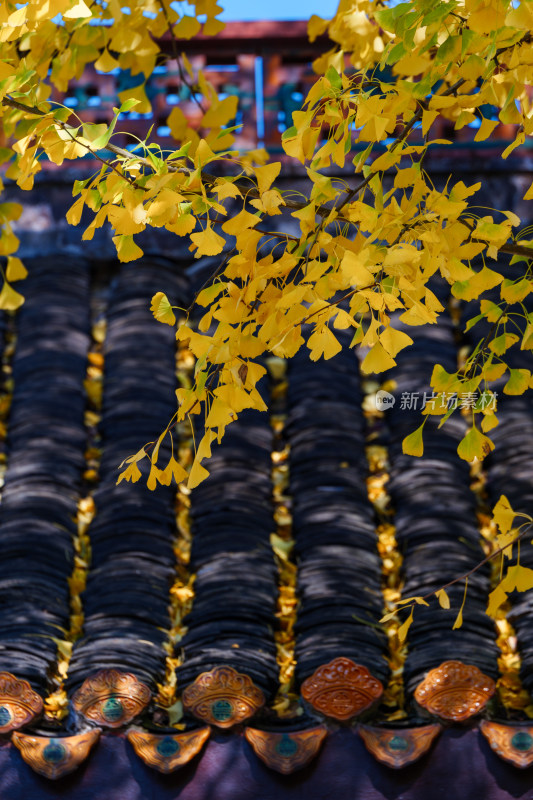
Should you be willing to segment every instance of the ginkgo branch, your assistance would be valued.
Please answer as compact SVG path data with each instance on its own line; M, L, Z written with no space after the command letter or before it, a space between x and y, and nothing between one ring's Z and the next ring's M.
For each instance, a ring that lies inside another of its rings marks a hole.
M232 248L229 252L226 253L224 258L212 273L207 278L195 293L190 304L186 310L187 318L195 306L195 304L197 299L202 290L212 283L223 271L232 255L236 252L236 248Z
M142 189L145 188L138 185L135 180L121 172L113 163L101 157L98 152L89 146L84 139L76 135L77 128L53 117L50 122L66 132L72 140L84 148L100 162L116 173L122 178L132 185ZM26 106L13 98L7 96L2 99L2 104L22 111L29 114L44 117L48 116L48 112L43 111L35 107ZM131 160L131 153L121 148L117 148L113 145L108 144L107 149L118 154L125 155Z
M525 528L511 541L501 546L478 562L472 569L444 584L437 589L420 596L411 602L402 603L402 601L396 604L400 610L409 609L413 608L422 601L426 601L432 597L454 585L468 579L486 564L490 562L503 553L515 544L521 541L533 528L533 522L528 515L516 513L516 516L521 516L526 518L528 522Z
M390 146L391 153L400 143L406 139L414 126L422 117L423 111L427 109L427 102L420 100L418 103L418 109L409 121L407 122L399 135ZM346 196L337 208L338 212L364 189L370 182L376 173L372 173L357 186L347 192ZM450 87L439 96L445 96L455 93L460 86L464 84L464 79L460 79L454 85Z
M478 345L475 355L471 363L466 365L467 369L465 371L465 378L467 379L475 374L475 371L483 355L485 354L502 319L505 315L510 304L506 304L503 308L500 314L491 327L485 336Z
M193 86L189 84L185 76L177 44L177 41L172 23L169 16L164 0L157 0L160 7L163 13L171 39L171 44L173 56L176 61L181 81L188 89L193 100L200 110L205 114L205 108L198 98Z

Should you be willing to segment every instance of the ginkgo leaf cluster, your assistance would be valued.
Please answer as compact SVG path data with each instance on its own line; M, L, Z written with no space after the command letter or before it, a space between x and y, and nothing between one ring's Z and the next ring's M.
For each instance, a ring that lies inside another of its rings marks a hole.
M119 260L132 262L144 254L135 237L148 227L164 229L187 242L192 258L218 258L217 269L185 315L160 291L152 299L152 312L161 323L176 326L176 339L196 357L195 384L177 390L177 411L162 438L194 414L202 431L188 475L172 461L159 465L160 441L140 449L120 474L120 480L140 480L139 461L148 464L147 485L187 480L191 489L207 476L211 449L244 409L266 410L257 386L265 371L260 360L267 354L289 359L304 346L312 360L333 358L342 347L337 331L350 330L351 347L363 347L362 372L382 374L395 366L397 354L413 342L405 328L435 324L445 308L431 288L435 275L445 280L457 301L475 302L480 312L467 323L471 330L484 319L492 328L454 375L435 365L431 383L435 393L490 392L492 383L506 375L504 394L522 394L533 384L529 370L507 367L506 354L510 348L533 349L533 320L525 306L533 287L530 269L532 244L515 213L477 208L476 196L481 184L452 180L437 189L424 167L424 156L435 143L445 148L450 142L432 138L432 124L444 117L458 131L477 120L476 141L491 137L499 123L514 126L514 139L500 154L504 160L533 133L533 107L529 89L533 76L533 3L504 0L416 0L400 4L367 0L343 1L331 21L314 16L308 21L311 40L327 32L333 46L314 63L316 78L282 138L284 160L270 160L265 151L233 151L237 97L220 97L204 73L195 70L180 49L180 40L217 34L223 26L216 0L199 0L186 12L167 0L132 0L124 10L119 4L65 0L33 0L20 4L8 0L0 6L0 113L7 146L0 151L8 175L21 189L31 190L44 156L57 165L92 153L98 166L92 176L75 182L67 221L74 226L89 218L80 237L89 242L99 226L110 225ZM189 85L201 113L194 127L177 105L166 120L177 145L174 151L163 150L150 134L130 150L114 144L123 112L151 110L145 86L156 65L169 56L162 37L168 37L184 83ZM118 67L140 77L137 87L121 93L111 124L83 122L72 110L50 101L52 88L64 92L89 63L106 73ZM0 255L7 259L0 306L15 309L24 299L10 284L23 276L11 223L21 211L15 203L0 203ZM458 454L467 461L482 460L493 448L489 432L498 423L495 408L476 404ZM308 176L309 192L296 201L294 193L277 185L285 160L297 160ZM524 263L518 280L505 279L495 263L503 252ZM422 455L424 422L404 443L405 452ZM282 214L290 215L297 224L297 236L268 223ZM436 403L423 412L447 419L451 410ZM342 180L329 175L332 165L344 170ZM521 319L520 334L508 321ZM523 197L533 199L533 184Z

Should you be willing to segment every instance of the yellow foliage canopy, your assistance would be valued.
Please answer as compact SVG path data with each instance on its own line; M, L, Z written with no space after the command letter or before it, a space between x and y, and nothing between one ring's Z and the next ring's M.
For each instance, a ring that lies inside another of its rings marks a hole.
M75 183L68 223L78 225L85 210L93 214L82 238L90 241L97 227L110 223L119 259L127 263L143 255L134 237L147 227L163 228L186 241L194 257L219 257L216 273L197 299L206 311L195 329L187 315L177 319L170 299L157 292L151 306L157 321L177 327L177 340L187 341L197 361L195 385L178 391L177 425L192 414L203 417L205 432L187 479L192 488L208 474L201 462L209 457L211 445L245 408L264 408L257 387L263 369L256 360L267 352L289 359L306 343L312 360L334 357L341 347L335 330L353 328L352 346L364 347L363 373L381 373L394 366L396 356L413 341L407 333L391 327L391 312L399 312L403 326L435 324L443 308L427 284L436 273L449 283L454 298L479 304L479 319L489 321L492 331L454 375L433 374L433 391L471 392L507 374L505 394L525 393L533 382L527 369L507 369L506 353L520 341L520 350L533 349L533 321L523 309L533 287L529 271L532 241L518 231L520 220L511 211L480 215L474 197L480 186L449 181L442 190L436 190L422 166L432 122L442 116L458 130L478 119L477 141L491 139L499 123L514 126L515 135L503 158L533 134L533 118L529 88L533 79L530 2L464 0L458 14L453 4L414 0L405 4L348 0L330 21L315 15L309 21L310 40L327 32L332 48L314 62L316 79L283 137L284 161L270 159L264 151L239 154L232 150L237 97L220 97L204 73L195 71L184 53L179 58L180 74L199 105L194 127L177 105L167 121L178 146L170 153L149 137L131 152L113 143L122 112L151 109L145 86L157 63L168 57L158 42L167 35L179 56L179 40L221 31L217 1L203 0L185 14L167 0L130 0L127 15L118 5L69 0L34 0L22 5L8 0L0 5L0 113L6 146L0 150L7 176L29 191L45 157L58 164L92 153L100 167L92 177ZM139 78L135 86L122 92L111 125L82 122L68 109L49 100L53 87L63 93L89 63L106 73L118 67ZM22 210L16 203L0 203L0 257L5 265L0 308L15 310L24 299L10 284L25 277L25 267L15 254L19 244L11 226ZM468 461L482 460L494 446L487 434L498 416L476 405L458 454ZM151 459L149 486L187 478L173 462L161 467L142 449L121 474L120 480L139 480L138 460ZM309 196L299 198L275 184L290 157L305 165L309 181ZM517 281L505 279L489 265L504 251L524 261L524 273ZM289 236L270 222L284 211L297 221L299 234ZM403 442L405 453L423 454L423 425ZM339 184L327 172L333 164L345 169L347 180ZM511 313L525 321L521 336L507 325ZM487 292L500 286L501 303L486 299ZM230 164L230 175L221 175L221 163ZM365 144L353 158L352 144ZM425 141L410 134L420 127ZM384 174L392 179L385 190Z

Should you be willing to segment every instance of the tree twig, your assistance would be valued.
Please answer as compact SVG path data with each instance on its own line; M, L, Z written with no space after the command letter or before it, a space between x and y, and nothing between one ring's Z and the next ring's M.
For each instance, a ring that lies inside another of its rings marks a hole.
M477 565L467 572L443 585L439 588L424 595L419 597L418 600L427 600L435 595L439 592L467 579L474 574L487 563L502 553L507 549L522 539L533 527L533 522L530 522L521 533L517 535L513 541L503 545L480 561ZM418 604L415 600L414 603L396 606L398 611L412 608Z
M163 0L158 0L158 3L162 10L171 39L171 44L173 56L176 61L181 81L189 90L192 98L204 115L205 113L205 109L202 103L198 99L194 91L194 87L190 85L185 77L178 50L176 36L166 7Z

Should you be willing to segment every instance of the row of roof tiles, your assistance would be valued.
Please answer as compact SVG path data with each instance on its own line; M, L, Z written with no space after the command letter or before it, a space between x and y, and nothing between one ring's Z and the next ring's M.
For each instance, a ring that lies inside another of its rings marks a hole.
M126 706L141 711L164 670L169 588L175 566L172 492L151 494L135 486L115 486L115 464L156 433L172 413L173 331L154 324L147 309L151 288L182 299L188 288L171 263L154 260L122 270L110 287L100 430L104 445L95 497L97 512L89 531L92 559L83 596L84 625L69 662L66 684L81 715L101 726L124 726ZM89 344L89 264L57 262L33 264L18 325L18 339L12 366L15 387L8 427L7 470L0 519L0 541L7 563L15 567L21 540L25 567L0 587L12 613L0 626L1 666L17 677L5 677L1 709L5 732L15 728L14 698L35 689L46 696L57 655L57 633L72 624L68 582L74 559L76 501L82 490L83 454L86 440L83 381ZM351 720L379 698L388 677L386 639L374 629L381 615L379 560L373 532L373 511L365 491L365 431L358 374L349 352L315 370L304 358L296 358L289 371L287 435L291 443L290 474L294 537L298 559L300 604L296 634L297 681L311 708L334 720ZM193 538L190 569L197 573L194 601L187 632L177 646L186 653L176 671L184 705L201 720L221 727L246 720L234 714L240 703L255 712L275 690L278 668L274 643L276 576L270 546L272 519L270 472L271 435L268 420L248 417L213 458L213 476L198 490L191 511ZM448 435L449 447L430 435L429 458L415 465L398 454L399 443L414 420L397 406L389 418L393 493L409 591L442 585L443 567L451 573L479 559L476 524L465 467L454 455L461 424ZM497 674L495 636L488 623L477 624L490 584L483 572L471 603L472 622L458 636L435 616L415 619L406 667L407 691L437 716L459 721L479 712L493 693ZM294 719L282 731L246 733L259 756L283 772L305 765L305 754L314 756L327 729L313 721L306 732L294 732ZM437 354L453 363L456 351L451 325L444 320L433 335L420 337L394 374L398 387L423 390L422 366L433 363ZM360 733L377 757L396 767L422 754L439 728L425 727ZM57 776L72 757L66 740L19 733L13 738L21 752ZM486 724L482 728L513 763L524 767L533 755L532 728ZM175 763L182 735L166 732L147 734L166 767ZM447 544L446 563L429 575L422 555L435 535ZM116 669L136 673L126 694L97 684L119 680ZM425 698L428 671L447 661L451 645L464 664L429 673L434 682ZM87 753L96 736L85 732L71 741ZM98 697L99 710L91 716L83 697ZM430 468L431 502L427 503L428 481L415 479ZM257 699L227 689L236 681ZM94 678L95 670L108 666L114 670ZM132 687L142 687L138 709ZM229 675L223 694L216 682ZM37 651L32 645L37 635L44 646ZM196 747L204 735L191 731ZM439 628L433 642L427 627ZM215 685L216 698L205 693Z

